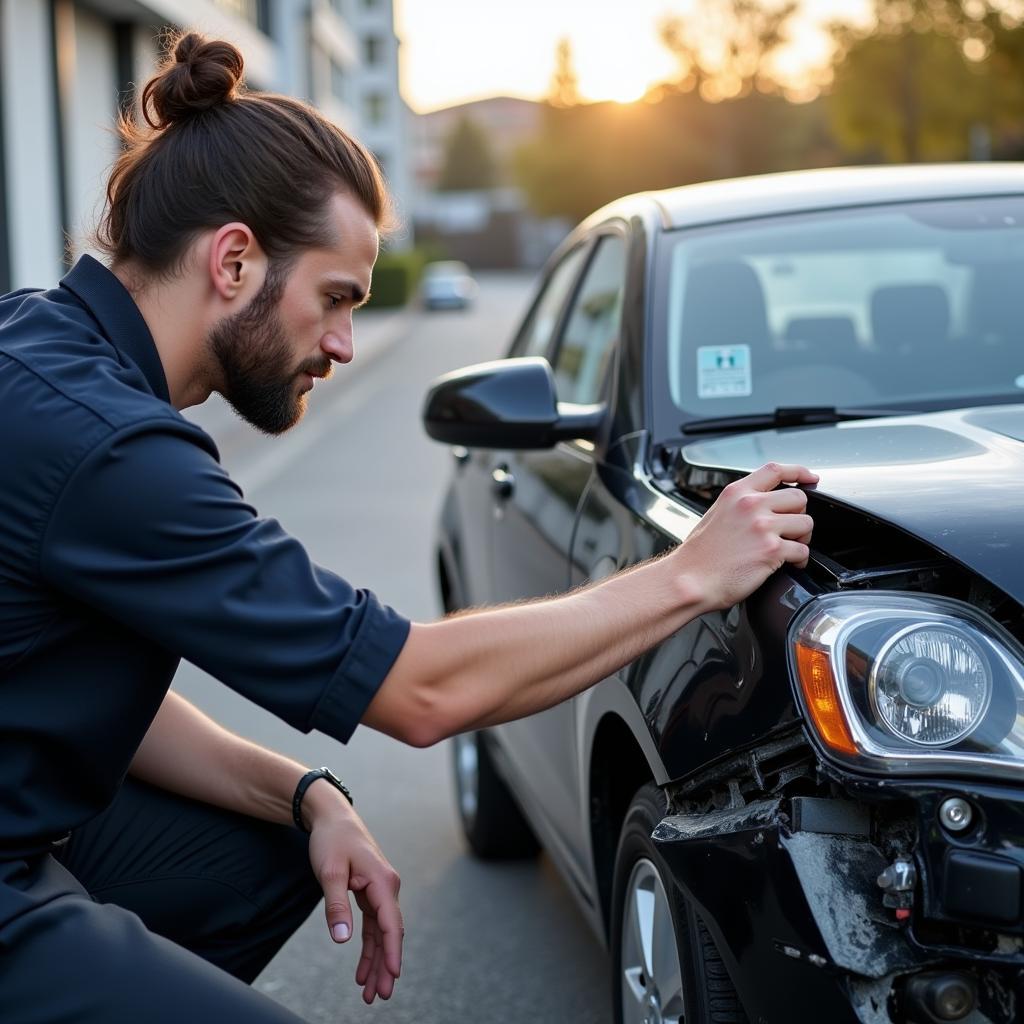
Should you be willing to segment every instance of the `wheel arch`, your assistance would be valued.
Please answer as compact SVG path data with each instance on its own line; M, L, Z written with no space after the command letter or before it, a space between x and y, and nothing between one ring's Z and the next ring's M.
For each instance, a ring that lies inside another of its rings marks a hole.
M596 895L605 936L609 934L612 883L616 850L621 829L629 803L637 789L646 782L653 781L660 786L670 781L661 756L634 696L617 674L577 698L577 735L581 738L579 775L586 788L584 806L589 834Z
M608 713L600 721L595 732L591 754L589 777L589 793L590 837L596 888L605 936L610 935L612 894L616 854L619 838L628 808L637 790L646 783L654 780L654 774L639 744L624 721L614 713Z

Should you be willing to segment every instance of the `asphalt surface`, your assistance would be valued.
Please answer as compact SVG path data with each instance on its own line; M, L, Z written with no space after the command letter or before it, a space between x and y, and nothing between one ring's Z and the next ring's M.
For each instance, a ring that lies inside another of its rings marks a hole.
M482 864L467 854L454 811L449 744L418 751L362 728L346 747L320 734L302 735L192 667L183 664L174 686L227 727L310 764L332 766L353 788L358 810L402 878L401 900L407 931L403 972L392 1000L365 1007L353 978L358 955L358 938L341 948L330 942L320 907L257 979L256 986L310 1021L445 1024L508 1022L603 1024L610 1020L608 958L549 859L513 864ZM313 558L417 620L431 620L440 614L433 573L433 534L451 463L449 450L426 439L418 422L422 399L430 380L448 370L501 355L530 294L531 278L517 275L483 276L478 304L468 312L357 313L354 362L315 387L304 422L278 439L261 438L214 400L189 413L217 438L225 465L263 515L274 516L305 543Z

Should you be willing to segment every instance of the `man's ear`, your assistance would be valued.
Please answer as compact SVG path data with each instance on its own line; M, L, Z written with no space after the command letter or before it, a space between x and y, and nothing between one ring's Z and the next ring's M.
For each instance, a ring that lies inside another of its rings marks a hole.
M268 265L267 258L249 227L241 222L234 222L222 226L213 233L209 251L209 272L212 286L219 297L229 303L241 298L250 298L258 292L266 276Z

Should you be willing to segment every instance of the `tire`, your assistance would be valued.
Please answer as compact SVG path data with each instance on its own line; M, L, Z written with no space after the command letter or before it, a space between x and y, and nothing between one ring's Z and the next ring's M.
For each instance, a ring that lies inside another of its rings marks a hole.
M454 737L452 746L457 805L464 834L473 853L479 858L488 860L523 859L536 856L540 847L534 834L503 780L495 769L484 733L471 732Z
M747 1024L747 1019L711 935L691 904L672 882L671 874L650 836L667 811L664 795L657 786L650 782L638 790L626 814L617 852L613 880L611 941L613 973L613 1008L615 1024L643 1024L646 1020L684 1024Z

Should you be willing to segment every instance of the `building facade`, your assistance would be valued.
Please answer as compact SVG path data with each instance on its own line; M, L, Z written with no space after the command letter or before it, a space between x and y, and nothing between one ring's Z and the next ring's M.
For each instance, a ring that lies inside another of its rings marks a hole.
M159 59L161 34L169 28L193 27L236 43L245 56L248 87L280 92L306 99L377 153L402 213L410 187L398 76L398 47L389 0L0 0L0 293L17 287L51 285L77 253L88 249L88 237L103 207L105 175L118 150L113 127L120 107L133 102L135 85L146 81Z

